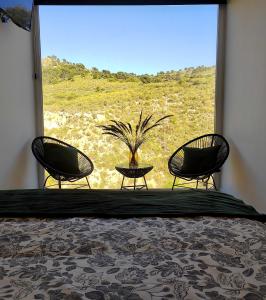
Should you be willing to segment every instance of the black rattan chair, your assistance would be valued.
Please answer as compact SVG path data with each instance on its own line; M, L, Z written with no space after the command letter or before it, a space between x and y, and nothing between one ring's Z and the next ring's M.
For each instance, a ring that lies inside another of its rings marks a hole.
M32 143L32 150L33 154L37 160L45 169L49 174L45 180L43 187L45 188L48 178L52 177L58 181L59 188L61 188L61 183L65 181L74 182L83 178L86 178L87 183L90 189L91 188L87 177L91 174L94 168L92 161L83 153L79 150L72 146L64 142L54 138L50 137L43 136L39 136L34 139Z
M208 190L209 179L212 179L214 188L217 189L213 175L214 173L219 172L222 166L226 160L229 154L229 144L223 136L216 134L207 134L194 139L188 142L179 148L173 153L168 162L169 173L174 176L174 181L172 187L172 191L176 185L176 178L180 178L189 181L193 180L196 181L196 188L198 188L198 183L202 181Z

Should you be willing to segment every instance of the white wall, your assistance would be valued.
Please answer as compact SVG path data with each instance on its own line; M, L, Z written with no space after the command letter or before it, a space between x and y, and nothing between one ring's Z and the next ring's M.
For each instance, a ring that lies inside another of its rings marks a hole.
M0 23L0 189L37 188L37 166L30 149L31 142L35 135L35 112L34 95L33 64L33 56L31 34L17 27L11 23L6 24Z
M225 78L224 135L227 137L231 146L231 153L228 161L223 170L221 181L221 190L232 194L245 200L262 212L266 212L266 0L230 0L227 9L226 51Z

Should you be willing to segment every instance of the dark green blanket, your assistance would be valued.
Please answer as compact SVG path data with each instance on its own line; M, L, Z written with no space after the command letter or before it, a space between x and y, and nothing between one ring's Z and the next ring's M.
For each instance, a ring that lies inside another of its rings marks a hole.
M223 193L198 190L189 190L161 191L131 191L109 190L18 190L0 191L0 217L65 217L84 216L107 217L132 217L155 216L165 217L188 216L216 216L243 217L255 219L263 221L266 220L266 216L258 213L254 208L231 196Z

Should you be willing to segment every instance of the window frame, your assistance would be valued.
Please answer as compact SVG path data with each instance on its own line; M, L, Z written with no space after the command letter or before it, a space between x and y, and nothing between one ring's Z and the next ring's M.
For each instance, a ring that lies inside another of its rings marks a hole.
M226 4L219 4L218 9L217 32L216 59L216 69L215 92L215 99L214 128L215 133L223 134L224 106L224 93L225 71L225 54L226 32ZM34 86L35 100L36 136L44 136L44 124L43 101L42 76L41 55L40 30L39 13L39 6L35 4L33 9L32 32L32 36L34 67L34 77L35 81ZM44 169L38 164L37 169L39 189L43 187L44 179ZM216 184L219 190L220 184L220 173L215 173ZM156 5L157 0L150 0Z

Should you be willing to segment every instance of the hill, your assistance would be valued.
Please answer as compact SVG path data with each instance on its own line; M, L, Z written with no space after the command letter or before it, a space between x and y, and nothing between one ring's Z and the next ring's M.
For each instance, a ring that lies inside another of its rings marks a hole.
M163 126L154 130L150 140L142 146L139 155L141 162L151 163L155 168L147 175L148 186L162 188L171 186L172 178L169 174L167 167L168 159L175 149L190 139L203 134L213 132L214 128L214 108L215 68L202 66L195 68L188 68L176 71L160 72L154 75L147 74L139 75L132 73L121 72L113 73L107 70L99 70L95 68L88 69L82 64L75 64L52 56L43 60L43 84L44 100L45 134L64 140L78 147L88 155L94 162L95 170L90 177L93 188L116 188L120 187L121 176L115 171L114 166L128 159L128 151L126 146L108 136L103 136L101 130L95 126L106 124L112 119L128 122L136 122L141 109L145 115L153 113L155 119L167 114L174 114L172 118L165 121Z

